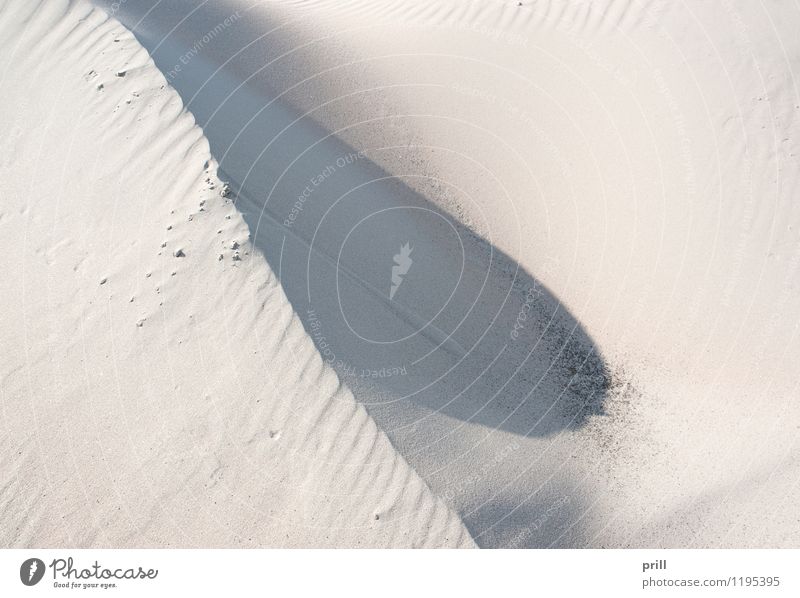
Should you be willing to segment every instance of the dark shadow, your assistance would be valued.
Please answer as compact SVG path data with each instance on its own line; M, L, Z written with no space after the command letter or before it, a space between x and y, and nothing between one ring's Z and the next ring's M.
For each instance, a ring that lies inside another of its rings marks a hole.
M249 227L256 247L264 253L320 351L395 440L432 410L463 421L526 436L545 436L582 424L589 416L601 413L610 382L607 367L589 336L556 297L512 259L417 190L426 184L409 177L393 177L374 162L398 148L372 149L362 155L342 140L343 133L332 134L314 121L314 112L303 116L276 97L295 83L279 59L246 86L240 83L291 45L286 40L257 44L258 53L246 51L235 60L236 69L251 71L227 80L199 57L180 64L186 46L146 34L147 24L125 21L150 51L162 72L170 73L178 63L182 69L170 79L205 132ZM240 20L235 30L242 48L259 29ZM467 200L447 181L434 181L435 187L458 202ZM353 97L325 109L342 108L344 114L359 114ZM156 9L148 18L174 18ZM299 85L291 93L300 97L310 90ZM375 127L375 122L360 122L352 127ZM392 297L393 268L399 264ZM521 545L539 545L537 540L528 538ZM458 424L442 434L458 434ZM530 509L523 505L519 511L528 518ZM402 117L393 124L402 131ZM409 412L408 404L424 408Z
M274 105L261 113L223 153L222 168L237 195L237 204L250 226L256 246L263 251L320 350L343 377L359 387L367 383L388 392L387 401L412 400L453 417L520 434L547 435L566 427L581 425L587 416L600 413L609 381L605 365L588 335L552 294L510 258L427 199L306 117L302 118L286 107ZM391 298L393 268L403 261L403 246L410 247L408 271L397 279L395 295ZM244 91L228 99L237 115L253 114ZM212 145L218 136L210 126Z

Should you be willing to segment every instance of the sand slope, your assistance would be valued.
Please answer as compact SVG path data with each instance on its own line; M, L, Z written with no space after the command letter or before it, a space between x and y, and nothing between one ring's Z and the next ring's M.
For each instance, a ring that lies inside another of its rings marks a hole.
M0 158L0 250L5 257L0 286L3 299L0 332L0 525L2 546L127 547L218 546L470 546L473 542L457 516L422 482L320 356L260 252L250 243L248 227L221 185L204 135L142 46L118 22L84 1L0 2L0 130L4 141Z
M800 478L797 439L798 294L798 65L797 9L785 3L714 2L689 6L650 2L363 1L154 3L130 0L120 7L120 19L135 32L201 123L224 172L243 200L237 204L312 337L415 469L460 513L479 544L486 546L798 546L800 531L794 509ZM414 245L413 264L393 299L388 298L392 260L406 241ZM361 373L405 367L403 375L373 379ZM340 158L361 152L364 158L329 170Z

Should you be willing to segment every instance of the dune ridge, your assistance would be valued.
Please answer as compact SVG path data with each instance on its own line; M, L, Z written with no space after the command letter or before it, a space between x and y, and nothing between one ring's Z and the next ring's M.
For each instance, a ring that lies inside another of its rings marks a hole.
M792 512L781 507L797 495L800 464L795 425L798 356L796 274L800 260L797 240L798 122L796 6L725 1L688 6L661 2L416 2L363 1L250 3L233 0L160 4L128 0L120 14L164 71L181 64L172 82L200 122L232 185L242 191L244 216L308 329L308 308L324 323L318 347L335 352L338 372L422 477L459 512L481 546L796 546L800 532ZM343 284L331 259L381 290L396 251L413 239L415 263L394 301L426 321L446 305L433 324L465 351L438 351L439 334L385 345L420 328L387 308L385 299ZM309 179L342 155L360 152L367 156L318 185L288 228L283 224ZM179 59L201 34L238 10L244 17L184 66ZM366 381L358 372L409 361L408 375ZM528 312L524 334L509 336Z
M81 0L32 2L8 0L0 4L0 87L5 97L0 129L8 141L0 162L3 203L0 214L0 249L12 260L0 284L4 297L0 335L0 390L2 394L0 522L6 547L378 546L407 547L473 546L461 521L413 471L319 355L267 263L249 240L249 230L233 203L235 197L221 181L202 130L136 39L111 16Z
M3 198L0 245L8 259L2 334L3 468L15 473L2 491L2 525L10 521L16 543L53 534L52 512L63 517L78 543L115 542L155 545L478 545L485 547L764 547L800 545L800 529L794 508L800 486L798 419L800 212L796 198L800 175L799 12L792 4L725 0L689 5L656 1L247 0L93 0L128 28L109 42L104 16L80 3L0 1L0 81L7 100L0 122ZM191 509L206 509L217 523L201 526ZM118 521L113 514L134 501L145 504Z

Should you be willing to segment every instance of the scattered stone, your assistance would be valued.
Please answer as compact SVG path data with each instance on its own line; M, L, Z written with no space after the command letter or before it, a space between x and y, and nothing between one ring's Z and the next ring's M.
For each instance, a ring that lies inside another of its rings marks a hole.
M231 244L230 247L232 250L236 250L240 247L237 241L234 240Z
M104 89L104 85L101 83L96 86L96 88L99 92L100 91Z
M163 243L162 241L161 247L164 248L167 246L167 242L165 240Z
M178 248L173 252L173 256L177 258L180 258L185 257L185 253L182 248Z
M100 285L102 285L106 284L107 280L107 278L102 278L100 281Z
M123 71L118 71L116 74L116 76L121 78L126 76L126 71L122 70Z
M142 327L145 321L145 319L143 318L141 319L139 319L136 323L137 327Z
M166 230L170 231L168 230L172 230L173 226L172 228L172 225L168 225L166 229Z

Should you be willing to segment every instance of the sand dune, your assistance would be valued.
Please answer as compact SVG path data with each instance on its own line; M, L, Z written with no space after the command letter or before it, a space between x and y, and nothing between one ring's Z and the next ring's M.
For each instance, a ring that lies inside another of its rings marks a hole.
M793 544L798 536L792 513L778 514L763 504L779 505L795 494L797 475L794 393L797 307L788 285L797 260L796 229L775 226L793 220L792 191L796 186L797 95L791 62L797 51L790 10L728 3L689 10L653 3L360 2L151 4L129 1L121 12L200 121L228 178L245 200L239 206L307 328L319 330L317 344L419 473L460 512L480 544L487 546L707 546ZM412 267L392 303L386 297L392 259L406 241L415 246ZM237 22L184 65L185 49L233 14ZM326 175L328 166L353 153L366 157ZM371 378L385 366L406 368L400 377ZM533 316L516 339L510 334L530 312Z
M12 201L0 221L4 254L20 256L3 281L9 302L3 328L4 469L15 472L1 499L3 523L16 530L8 544L207 545L379 545L521 547L798 546L800 531L792 505L798 493L798 233L798 22L797 7L731 1L679 7L659 2L331 1L96 1L113 19L83 3L5 3L0 15L6 144L2 180ZM53 536L54 509L72 531Z
M6 2L0 11L4 138L16 138L3 160L2 252L10 258L3 276L2 377L2 486L0 518L4 546L467 546L473 543L458 519L413 472L317 352L268 265L251 244L246 223L223 191L206 139L178 97L131 34L103 12L84 2Z

